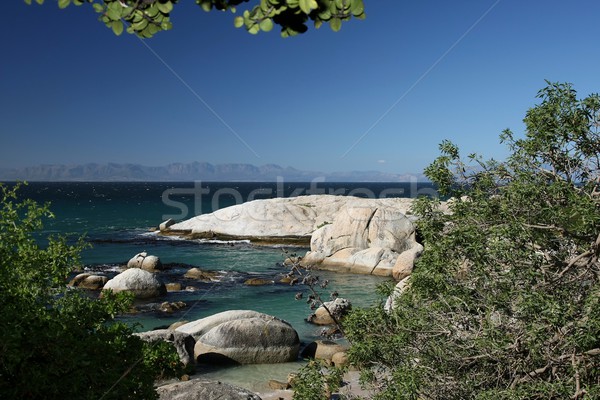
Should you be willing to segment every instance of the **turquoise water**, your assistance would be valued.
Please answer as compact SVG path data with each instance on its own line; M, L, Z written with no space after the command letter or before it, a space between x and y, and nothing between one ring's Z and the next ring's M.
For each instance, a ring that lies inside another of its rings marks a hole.
M165 301L183 301L188 306L172 315L148 311L124 317L126 321L139 324L140 331L163 327L180 320L191 321L223 311L237 309L250 309L276 316L289 322L298 332L302 342L306 344L320 337L321 328L304 321L311 311L305 301L295 301L295 294L305 288L283 284L259 286L247 286L242 283L252 276L276 280L289 271L281 265L285 257L281 247L256 247L244 242L228 243L207 243L163 237L148 231L169 216L188 218L199 212L207 212L254 197L263 198L307 193L311 188L310 184L294 183L285 185L265 183L210 183L201 187L192 183L32 183L21 189L22 195L43 202L49 201L56 218L47 222L44 234L64 234L85 235L92 248L85 250L82 257L84 268L113 275L117 273L117 267L141 251L158 256L163 263L173 264L172 268L160 275L164 282L178 282L190 266L221 272L218 282L206 283L194 282L197 291L171 292L162 298L151 300L158 303ZM378 301L374 288L386 279L372 276L341 274L319 271L315 274L330 281L329 289L338 291L340 297L348 298L354 306L367 306ZM414 194L414 185L405 183L385 184L321 184L321 189L339 194L358 194L378 196L383 190L396 191L398 195ZM296 368L296 363L284 368L256 367L242 367L211 373L230 377L233 381L235 374L260 381L261 371L282 375ZM307 249L293 248L288 251L303 255ZM327 299L330 292L322 290L322 296ZM418 187L427 190L428 185Z

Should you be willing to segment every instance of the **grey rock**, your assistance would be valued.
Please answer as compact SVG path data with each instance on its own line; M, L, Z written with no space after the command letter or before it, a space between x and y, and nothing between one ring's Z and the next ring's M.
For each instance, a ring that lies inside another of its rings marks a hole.
M319 325L330 325L336 323L330 314L330 313L339 321L351 310L352 306L350 302L346 299L342 298L337 298L332 301L326 302L317 309L314 316L310 322Z
M158 257L153 255L149 255L145 252L137 254L129 260L127 264L127 268L138 268L146 270L150 272L158 271L163 269L162 263Z
M96 275L88 273L81 273L76 276L69 282L69 286L75 287L92 290L98 290L102 289L104 285L108 282L108 277L101 275Z
M180 326L175 330L191 334L196 340L194 354L198 362L254 364L286 362L296 360L300 344L298 335L291 325L286 322L275 317L249 310L235 310L224 312Z
M166 289L164 284L150 272L137 268L133 268L124 271L116 276L105 284L103 290L111 290L114 292L118 292L125 291L133 293L136 298L143 299L152 298L166 294Z
M158 387L157 391L160 400L262 400L259 396L243 388L216 381L208 381L195 379L184 382L179 382Z

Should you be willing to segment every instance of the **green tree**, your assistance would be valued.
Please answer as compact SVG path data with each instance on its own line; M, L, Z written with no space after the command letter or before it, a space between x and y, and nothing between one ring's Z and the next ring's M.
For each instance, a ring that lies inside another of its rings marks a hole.
M312 21L317 29L324 23L328 23L332 30L337 31L341 29L342 21L347 21L353 18L365 19L363 0L201 0L196 0L197 4L204 10L208 12L212 9L237 11L236 7L244 3L250 2L255 4L245 9L241 14L234 19L234 25L239 28L243 27L252 34L256 34L261 31L271 31L275 25L280 26L282 37L294 36L307 31L307 21ZM125 30L129 33L136 34L141 37L149 38L158 32L171 29L170 15L179 0L57 0L58 6L62 9L72 4L78 5L91 4L95 11L100 14L100 20L113 30L115 34L119 35ZM45 0L34 0L39 4L43 4ZM31 4L33 0L24 0L27 4Z
M464 162L456 145L446 141L440 146L442 155L426 169L427 175L438 185L441 193L452 197L449 205L451 213L441 213L435 200L421 199L413 210L421 216L418 226L425 248L405 291L396 298L395 308L388 314L379 307L356 311L346 320L345 329L352 343L350 358L364 369L364 378L380 386L379 399L600 399L600 98L596 93L580 101L570 84L549 83L538 93L541 103L528 110L525 118L526 136L517 140L508 129L500 136L512 152L505 162L487 161L472 153Z
M154 349L133 335L130 326L112 321L116 314L129 309L131 297L109 293L100 300L91 299L77 290L67 290L65 282L67 276L79 262L79 254L85 244L81 241L71 246L64 237L50 237L44 247L40 246L38 232L42 227L42 219L53 216L46 206L40 206L30 200L20 200L17 196L17 188L10 189L0 184L0 339L0 399L151 399L157 397L153 387L155 377L173 367L162 364L145 362L144 354L153 356L155 360L172 363L173 359L162 347Z

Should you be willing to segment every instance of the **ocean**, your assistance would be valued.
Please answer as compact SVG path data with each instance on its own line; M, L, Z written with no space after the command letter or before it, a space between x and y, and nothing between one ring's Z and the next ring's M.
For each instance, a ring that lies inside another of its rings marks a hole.
M303 255L308 249L279 246L269 247L254 246L244 241L222 242L199 240L185 240L157 235L153 230L163 221L169 218L181 220L253 199L322 194L350 195L362 197L413 197L435 193L431 183L335 183L315 181L308 183L203 182L161 183L34 182L20 188L20 196L44 203L48 202L56 218L46 221L41 237L53 234L69 235L73 238L84 236L91 246L82 253L82 266L85 270L102 272L111 276L134 255L143 251L159 257L163 263L172 267L160 276L166 282L182 280L182 275L192 266L219 272L219 281L208 283L193 283L197 290L172 292L152 303L183 301L187 306L172 313L155 312L153 304L139 303L140 313L121 318L136 326L135 330L144 331L164 327L181 320L191 321L226 310L249 309L270 314L288 321L297 330L303 345L319 339L322 328L304 321L311 311L305 301L295 300L295 295L302 287L276 283L262 286L244 286L246 279L257 277L275 281L288 271L282 264L287 252ZM329 290L338 292L340 297L349 299L355 307L369 306L379 301L374 289L387 278L318 271L318 277L329 280ZM260 390L269 379L285 380L287 374L301 366L299 362L276 366L248 366L201 371L205 376L244 385L254 390ZM328 298L330 292L322 291L323 298Z

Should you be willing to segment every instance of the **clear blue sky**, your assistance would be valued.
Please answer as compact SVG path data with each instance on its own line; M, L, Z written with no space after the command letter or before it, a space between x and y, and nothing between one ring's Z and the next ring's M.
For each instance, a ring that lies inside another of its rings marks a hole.
M6 0L0 32L0 168L48 163L127 162L155 165L183 162L278 164L300 169L325 171L376 170L398 173L421 171L438 154L437 145L443 139L452 139L466 153L475 151L501 159L506 153L497 136L506 127L522 133L524 112L536 103L535 96L546 80L572 82L581 97L600 90L600 0L428 0L365 0L367 19L344 24L341 32L333 33L325 26L294 38L282 39L276 31L253 36L233 26L233 14L217 12L205 13L191 0L182 0L172 14L174 29L145 41L152 51L133 35L115 36L101 23L89 5L59 10L55 1L47 0L45 5L26 6L21 0Z

